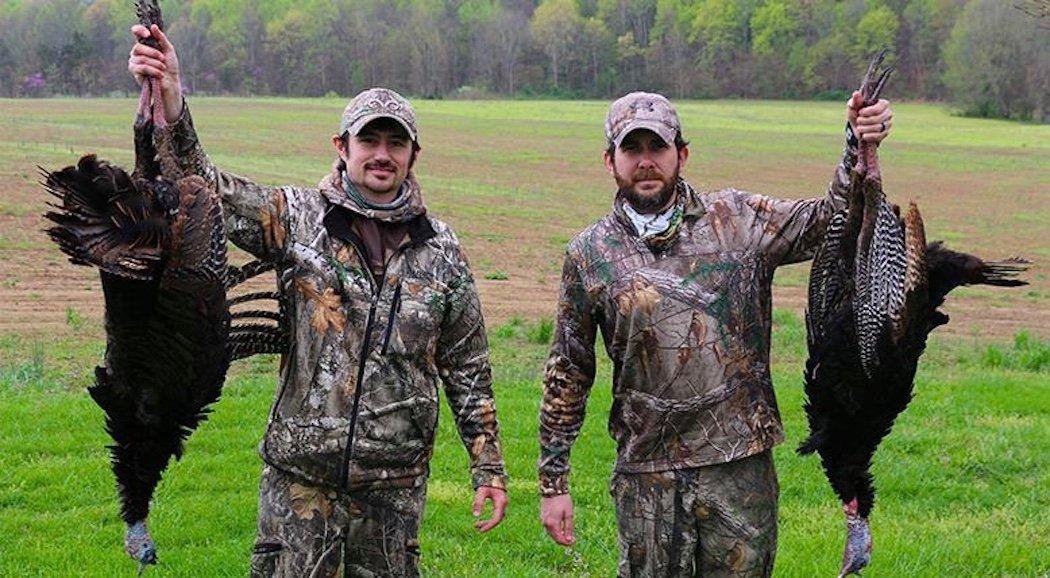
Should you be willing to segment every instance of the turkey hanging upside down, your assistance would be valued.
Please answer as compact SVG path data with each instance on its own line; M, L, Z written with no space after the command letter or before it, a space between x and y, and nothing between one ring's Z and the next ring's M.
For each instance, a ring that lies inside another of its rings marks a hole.
M127 526L124 548L143 568L157 562L156 548L146 524L153 493L172 456L181 458L185 440L208 415L210 405L218 400L230 361L259 353L283 353L288 343L283 299L274 291L249 293L227 300L227 289L273 268L272 263L252 262L241 268L228 266L224 218L218 194L199 176L182 177L168 139L154 126L163 122L157 85L145 82L134 125L135 171L131 174L92 155L83 156L77 164L52 173L41 168L45 188L58 200L44 216L54 224L47 232L74 264L99 267L104 297L107 344L104 365L96 368L96 384L88 389L92 399L105 411L107 431L115 443L109 446L121 504L121 516ZM136 7L143 25L160 24L160 12L154 0L141 0ZM230 314L231 305L252 308ZM260 310L260 302L272 304Z
M874 500L873 478L869 470L875 449L912 398L914 377L930 331L948 322L948 316L938 310L948 293L960 285L1020 286L1026 283L1014 277L1027 269L1027 261L1017 258L987 263L972 255L952 251L939 242L926 243L922 218L914 202L902 220L897 207L889 203L884 195L876 146L860 141L857 163L851 174L849 206L831 217L825 239L815 256L811 270L806 318L808 354L804 377L810 435L798 448L800 454L818 453L831 486L843 504L847 520L847 539L839 576L856 573L870 562L872 542L868 519ZM866 107L876 103L892 68L881 70L885 52L875 56L859 88Z

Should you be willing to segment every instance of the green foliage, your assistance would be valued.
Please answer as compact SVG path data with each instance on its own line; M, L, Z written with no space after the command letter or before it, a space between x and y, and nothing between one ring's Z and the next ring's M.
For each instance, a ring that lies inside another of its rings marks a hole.
M65 312L66 316L66 323L75 331L79 330L84 326L85 321L82 315L73 307L67 307Z
M1050 120L1050 44L1047 40L1047 30L1034 18L1019 10L1010 3L997 0L970 0L952 30L945 56L947 67L944 77L954 99L965 114L983 117L1034 119L1041 122Z
M558 98L611 97L646 86L677 98L718 97L810 98L852 89L871 54L887 47L898 67L892 83L893 97L952 98L969 115L1046 119L1050 50L1036 19L1010 2L994 0L548 0L520 3L491 0L196 0L192 2L162 1L167 27L179 50L184 84L196 94L350 95L370 86L388 86L414 96L484 98L491 94ZM132 89L125 67L132 11L130 2L120 0L4 2L0 19L0 95L108 94Z
M12 361L0 364L0 389L19 389L39 383L45 375L45 355L42 347L37 343L28 353L28 359L20 361L14 361L12 355ZM20 355L24 354L23 350Z
M1015 336L1012 346L1005 347L1000 345L986 345L980 360L983 367L996 368L1035 372L1050 372L1050 342L1045 341L1027 332L1019 332Z
M530 343L546 345L551 344L551 339L553 334L554 324L553 320L549 318L543 318L534 325L529 328L528 333L528 339Z
M853 48L854 57L858 60L862 61L869 58L874 54L883 49L893 47L899 27L899 21L897 15L886 6L879 6L866 12L857 25Z
M509 275L505 271L501 270L498 270L485 274L484 278L488 280L509 280Z

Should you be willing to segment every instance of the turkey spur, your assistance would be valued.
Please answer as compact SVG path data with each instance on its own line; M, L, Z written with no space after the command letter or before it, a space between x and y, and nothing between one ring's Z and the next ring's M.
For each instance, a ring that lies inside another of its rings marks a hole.
M948 293L960 285L980 284L1009 287L1027 284L1015 277L1027 268L1027 261L1016 259L987 263L974 256L952 251L938 241L927 245L922 218L914 202L902 219L898 207L889 203L884 193L876 147L861 140L856 167L852 170L848 206L831 217L825 239L817 252L811 269L806 317L808 355L804 376L809 436L797 449L801 454L818 453L829 482L842 503L847 519L847 537L840 576L856 573L869 562L872 542L868 520L875 494L870 468L875 449L912 398L914 377L930 331L949 320L939 309ZM875 103L892 69L881 70L884 54L878 54L872 62L860 88L865 107Z

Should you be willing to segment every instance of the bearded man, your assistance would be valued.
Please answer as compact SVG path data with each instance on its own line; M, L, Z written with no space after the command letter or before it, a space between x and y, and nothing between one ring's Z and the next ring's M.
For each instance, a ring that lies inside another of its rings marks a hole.
M770 377L771 287L775 267L811 258L834 211L846 205L845 193L860 139L877 144L886 137L893 116L886 100L862 109L859 92L852 95L847 108L847 147L825 198L795 201L781 200L730 189L707 193L698 191L679 175L690 155L674 106L660 94L635 92L612 103L604 126L608 144L603 161L618 186L612 212L570 240L565 258L556 329L546 372L540 419L540 460L541 522L558 544L574 544L573 507L569 492L569 451L582 426L587 397L595 376L595 336L599 329L613 366L613 399L608 429L617 443L617 459L610 487L616 510L621 576L770 576L776 547L778 485L770 449L784 438Z
M507 502L486 335L474 281L464 253L450 227L427 213L421 191L411 171L420 149L413 107L396 92L378 87L363 92L348 103L332 141L339 159L334 171L315 188L260 185L217 168L202 149L180 89L178 62L173 45L157 27L131 29L137 38L155 37L161 50L135 43L128 64L140 84L147 78L159 79L167 128L156 130L157 147L172 146L183 172L201 176L221 194L230 240L256 257L275 261L291 320L290 350L281 357L279 386L260 451L263 461L257 537L251 564L252 576L418 576L419 530L438 415L437 381L441 381L470 459L476 518L488 501L493 503L492 518L475 522L476 529L485 532L501 522Z

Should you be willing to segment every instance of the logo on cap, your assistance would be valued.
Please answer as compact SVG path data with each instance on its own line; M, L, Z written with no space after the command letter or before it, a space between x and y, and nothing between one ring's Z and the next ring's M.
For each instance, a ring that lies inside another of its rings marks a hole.
M358 94L347 105L342 115L338 134L355 136L370 122L379 118L389 118L393 119L403 126L410 136L411 140L418 143L418 136L414 111L409 102L395 91L384 88L372 88Z
M667 143L672 144L681 127L676 110L666 97L657 93L633 92L622 97L611 104L605 122L605 135L609 142L618 148L626 135L637 129L651 130Z

